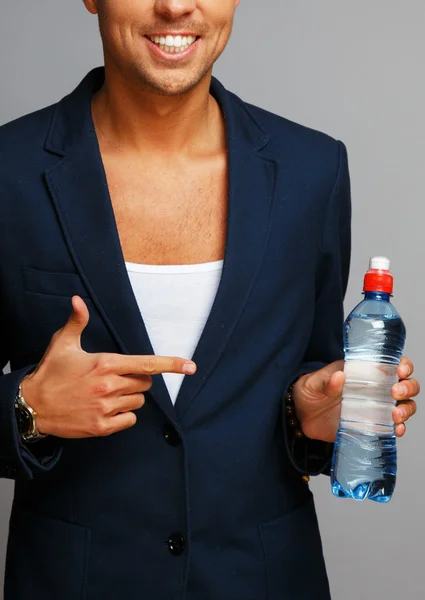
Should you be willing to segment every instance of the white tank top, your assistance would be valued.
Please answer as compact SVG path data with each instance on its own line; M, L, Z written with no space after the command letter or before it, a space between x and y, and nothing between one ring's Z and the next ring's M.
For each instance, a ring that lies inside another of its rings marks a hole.
M214 262L189 265L146 265L126 262L129 278L154 351L156 355L174 356L191 359L205 325L215 298L222 272L223 260ZM184 375L167 373L163 376L173 404L175 403Z

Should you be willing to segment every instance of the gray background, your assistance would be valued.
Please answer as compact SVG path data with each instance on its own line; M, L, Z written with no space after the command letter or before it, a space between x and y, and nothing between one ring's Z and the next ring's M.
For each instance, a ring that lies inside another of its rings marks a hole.
M425 132L425 86L423 82L425 4L423 0L296 0L292 2L243 0L237 14L233 37L215 72L225 85L249 101L342 139L349 148L354 208L352 269L346 304L347 312L360 298L362 279L370 254L387 254L391 259L396 280L395 303L405 319L408 331L407 353L416 364L418 377L423 379L424 368L421 353L423 326L422 295L424 291L422 267L423 203L422 184ZM403 596L413 600L425 598L422 543L425 533L422 505L425 489L420 451L420 435L423 419L421 411L408 428L408 437L399 442L399 476L395 498L386 506L333 499L327 478L321 477L313 482L333 594L335 600L394 600ZM81 1L33 0L13 0L0 7L0 124L55 101L73 88L89 68L102 63L96 20L85 12ZM3 562L12 486L3 480L0 484L0 566Z

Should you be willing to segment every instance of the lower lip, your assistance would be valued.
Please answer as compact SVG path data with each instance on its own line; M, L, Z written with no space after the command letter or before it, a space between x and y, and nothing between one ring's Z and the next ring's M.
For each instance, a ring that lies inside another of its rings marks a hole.
M156 57L167 60L169 62L178 62L183 59L193 54L196 50L199 44L201 38L199 38L194 42L184 51L176 53L170 53L162 50L156 43L152 42L149 38L145 37L151 50Z

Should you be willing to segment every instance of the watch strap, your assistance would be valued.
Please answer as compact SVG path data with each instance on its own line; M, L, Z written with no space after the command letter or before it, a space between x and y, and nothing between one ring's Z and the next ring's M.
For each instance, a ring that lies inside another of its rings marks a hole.
M22 381L19 386L15 402L15 407L16 411L25 413L25 416L28 420L28 427L26 431L20 431L20 436L23 441L27 443L31 443L45 438L48 434L42 434L38 429L36 420L37 416L37 412L28 405L22 394Z

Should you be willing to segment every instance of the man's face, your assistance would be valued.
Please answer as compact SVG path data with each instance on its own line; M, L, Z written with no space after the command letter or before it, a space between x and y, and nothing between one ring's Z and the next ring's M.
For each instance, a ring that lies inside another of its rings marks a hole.
M145 90L162 95L174 95L181 94L191 89L203 79L211 70L214 63L225 48L231 32L235 10L240 0L83 0L90 12L98 14L106 64L112 64L125 77Z

